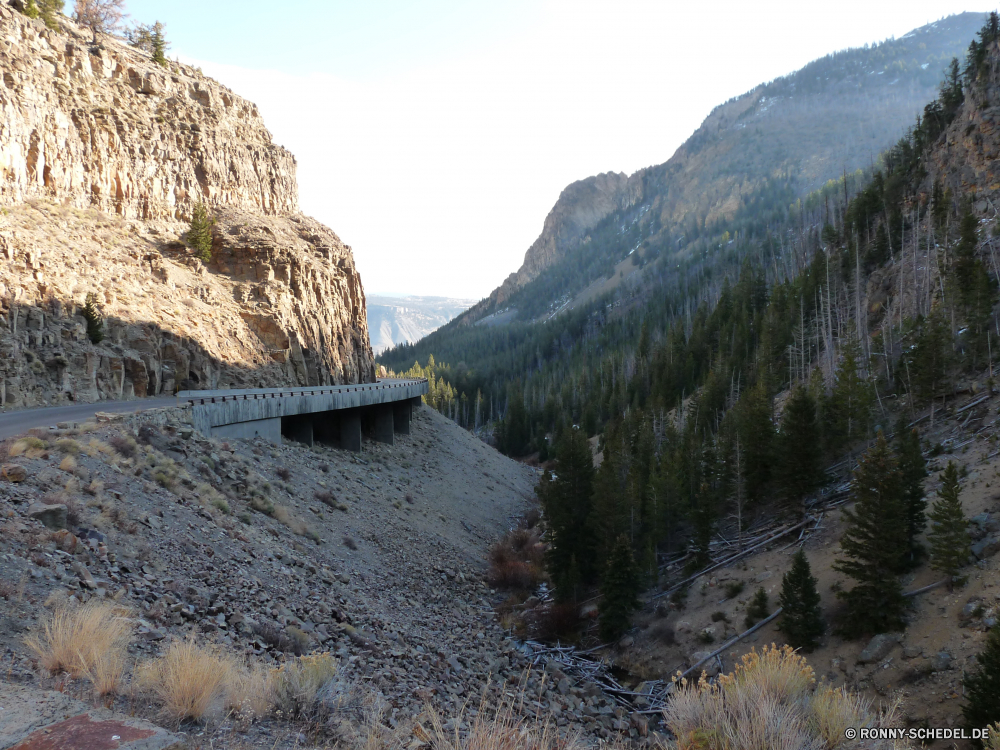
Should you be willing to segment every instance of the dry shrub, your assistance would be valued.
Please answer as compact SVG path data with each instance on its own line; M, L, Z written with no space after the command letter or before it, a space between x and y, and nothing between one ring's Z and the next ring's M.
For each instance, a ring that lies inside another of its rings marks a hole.
M280 467L275 470L275 474L284 481L289 481L292 475L291 471L285 467Z
M247 662L238 666L232 673L226 699L226 708L245 719L259 719L268 715L274 706L276 698L277 671L255 662Z
M496 588L519 589L533 589L542 581L542 569L538 566L514 560L504 562L492 564L488 573L488 580L491 586Z
M55 612L40 637L31 635L24 643L38 656L41 665L53 675L66 672L75 678L87 678L94 684L95 691L100 697L115 691L125 671L128 646L132 635L132 627L123 610L105 602L93 602L74 609L65 609Z
M843 689L815 688L814 674L805 659L788 646L780 648L773 646L745 655L732 674L721 676L717 685L708 682L704 675L692 686L686 679L675 683L675 694L664 712L665 723L677 739L678 750L714 747L725 747L734 750L817 750L858 747L844 739L843 729L847 727L889 727L897 723L894 706L885 712L872 711L870 702ZM866 745L866 750L887 750L906 747L902 742L883 740Z
M93 437L86 445L82 447L82 451L88 456L93 458L102 455L109 456L113 454L114 450L107 444Z
M989 728L990 729L989 738L984 743L985 750L1000 750L1000 722L992 724Z
M55 448L64 454L75 455L79 454L81 450L79 443L72 439L64 438L56 441L55 444Z
M26 437L17 440L12 443L8 450L8 457L12 458L21 456L23 455L28 458L37 458L43 455L47 447L46 442L36 437Z
M179 641L171 644L161 656L143 665L139 671L139 684L152 692L161 704L161 712L164 717L179 723L185 720L201 721L227 697L229 687L240 667L235 658L223 652L198 645L192 641Z
M77 462L72 454L66 454L63 458L59 465L60 470L69 473L73 473L77 467Z
M287 662L278 670L275 680L276 705L289 716L300 718L316 718L321 709L321 691L336 678L338 666L336 661L328 652L295 658Z
M290 511L284 506L280 505L273 505L273 514L274 518L287 527L295 534L308 538L317 543L320 541L320 536L315 530L302 520L292 515Z
M583 747L577 735L571 735L566 738L560 737L555 722L549 717L524 718L526 704L532 700L526 693L523 685L516 696L504 698L494 710L490 708L485 690L476 716L468 721L468 732L460 732L463 716L459 715L452 720L453 729L446 729L437 711L429 705L426 710L431 726L429 733L418 726L414 734L426 741L436 750L577 750Z
M114 435L109 438L108 442L115 451L124 458L131 458L135 456L138 446L135 440L128 436Z
M0 441L0 463L6 462L10 455L10 451L14 441L9 439Z
M355 551L359 548L356 542L351 536L344 536L342 540L342 544L348 548Z

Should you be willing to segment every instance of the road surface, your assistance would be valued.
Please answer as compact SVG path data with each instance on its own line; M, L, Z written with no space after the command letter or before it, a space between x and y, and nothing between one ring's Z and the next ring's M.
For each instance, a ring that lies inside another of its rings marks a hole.
M60 422L85 422L92 418L96 412L130 413L135 411L177 405L177 398L172 396L112 402L100 402L89 404L77 404L40 408L33 408L0 413L0 439L18 435L36 427L47 427Z

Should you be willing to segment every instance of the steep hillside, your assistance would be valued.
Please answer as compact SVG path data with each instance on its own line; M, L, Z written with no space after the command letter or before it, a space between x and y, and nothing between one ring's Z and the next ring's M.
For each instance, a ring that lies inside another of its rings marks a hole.
M92 400L171 393L174 389L370 381L375 377L362 288L350 249L332 231L298 212L294 156L272 142L255 106L186 65L157 66L146 54L108 36L91 46L90 33L61 18L59 33L4 6L0 10L0 109L4 113L0 129L0 258L0 406L26 406L67 400ZM204 201L216 219L211 261L197 260L182 241L194 206ZM106 319L106 339L95 346L87 339L81 309L87 294L94 293Z
M392 297L369 295L367 301L369 335L375 355L400 343L417 341L444 325L473 305L475 301L451 298L410 296Z
M566 188L545 221L542 233L527 251L522 266L458 322L468 324L519 300L511 300L517 291L562 260L573 267L561 272L562 279L533 290L532 295L543 294L546 305L588 284L641 244L672 255L720 223L750 209L786 210L787 206L828 181L867 167L881 151L891 145L936 94L944 68L953 57L961 57L982 21L982 14L963 13L914 30L902 38L829 55L792 74L760 86L717 107L667 162L627 175L610 173L584 179Z

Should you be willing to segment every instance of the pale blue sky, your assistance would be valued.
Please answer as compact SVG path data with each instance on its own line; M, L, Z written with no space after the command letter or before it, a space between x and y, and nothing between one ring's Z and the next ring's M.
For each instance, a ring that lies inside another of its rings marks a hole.
M276 141L297 155L301 208L333 228L353 248L367 292L482 297L518 267L563 186L601 171L631 171L667 160L716 104L833 51L888 38L952 13L988 8L966 0L841 0L837 3L658 0L509 0L485 2L425 0L411 2L127 0L134 20L165 22L172 55L193 63L258 105Z

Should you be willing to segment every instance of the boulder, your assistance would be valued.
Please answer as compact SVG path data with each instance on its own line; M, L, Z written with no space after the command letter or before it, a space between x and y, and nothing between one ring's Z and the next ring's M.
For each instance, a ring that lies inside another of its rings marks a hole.
M991 557L1000 551L1000 535L996 534L992 534L985 537L971 546L972 553L977 559L982 560Z
M17 483L25 481L27 478L27 471L23 466L16 464L5 464L0 469L0 476L9 481Z
M947 652L941 651L930 660L930 664L933 671L945 671L950 668L953 660L952 656Z
M862 651L858 658L858 662L865 664L880 661L885 658L902 639L902 633L882 633L873 637Z
M57 504L34 504L30 506L27 511L28 517L40 522L48 528L57 531L65 529L67 525L67 505L59 503Z

